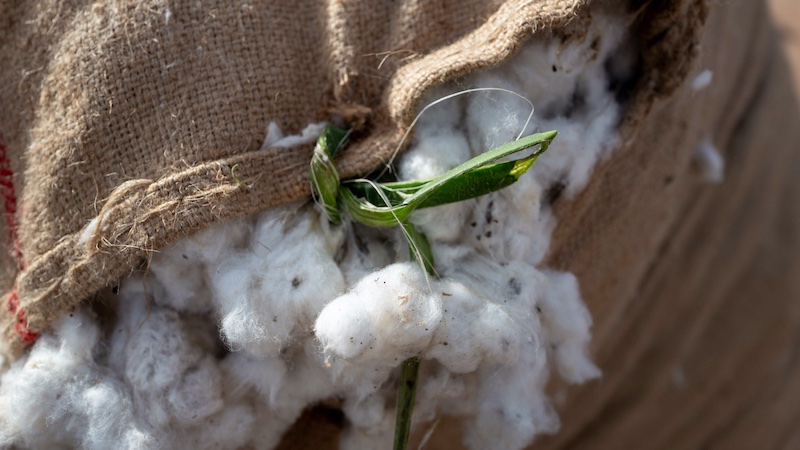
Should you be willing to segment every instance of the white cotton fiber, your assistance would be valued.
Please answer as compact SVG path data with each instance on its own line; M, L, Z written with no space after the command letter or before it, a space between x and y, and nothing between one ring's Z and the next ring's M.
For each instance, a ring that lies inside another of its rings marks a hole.
M99 330L93 320L85 313L76 312L62 318L54 324L53 333L41 338L26 357L16 362L10 371L4 374L0 388L0 442L17 445L23 448L84 448L91 449L155 447L155 441L138 421L123 382L110 371L100 369L92 363L99 337Z
M710 85L713 79L713 72L709 70L704 70L698 74L694 78L691 83L691 88L696 91L702 90L703 89Z
M484 367L480 369L480 386L478 396L478 411L471 423L466 424L464 441L470 449L485 449L489 448L508 449L520 449L526 447L537 434L555 432L559 425L558 419L543 391L547 376L546 360L543 356L544 351L536 341L528 340L522 350L520 359L516 364L496 367Z
M606 19L600 16L582 39L569 45L556 41L541 40L530 43L514 58L495 69L473 76L468 82L470 87L503 88L524 95L536 108L533 119L527 122L532 104L508 92L493 90L474 92L449 102L433 106L419 121L414 141L400 164L400 176L405 179L424 179L443 172L474 156L515 139L518 135L557 129L558 135L546 153L541 156L531 171L514 185L500 192L474 200L417 211L411 218L431 241L453 243L463 242L501 261L522 260L538 265L548 251L549 237L555 225L545 194L550 191L572 196L587 184L593 165L618 143L616 128L620 115L620 107L609 89L610 77L606 65L611 53L621 47L623 27L606 26ZM609 64L622 72L629 66L626 47L613 56L617 64ZM457 90L452 88L436 91L440 96Z
M222 316L221 329L227 343L234 350L244 350L261 356L274 355L298 336L310 332L313 321L325 302L344 290L344 279L332 256L343 238L340 230L327 230L327 225L315 211L301 213L281 210L270 210L260 216L253 231L250 249L233 253L210 274L212 294Z
M387 448L392 444L400 364L412 355L421 359L412 429L426 433L445 415L460 417L465 425L463 436L468 449L522 449L539 434L555 432L559 422L545 389L551 373L570 383L584 382L601 375L589 356L591 317L581 299L578 279L572 274L541 268L556 221L551 209L561 196L568 199L586 185L594 166L617 144L616 130L622 109L610 87L625 79L636 60L621 26L597 14L583 37L565 42L549 37L533 37L514 58L491 70L465 77L430 94L430 102L466 88L502 88L520 94L537 108L529 122L530 104L518 95L494 89L452 97L429 108L416 124L410 148L395 161L399 179L429 179L519 135L554 129L559 131L550 148L518 182L502 191L464 202L415 211L410 219L430 240L437 274L429 275L409 258L408 243L400 229L375 229L351 223L332 226L311 201L298 202L212 227L152 253L145 273L135 273L97 295L95 300L56 322L18 362L0 364L0 448L171 449L272 449L305 409L322 402L337 402L346 418L339 447L350 450ZM285 135L276 123L270 123L264 147L290 147L314 141L324 124L311 124L299 135ZM710 144L698 149L698 162L708 178L721 179L721 159ZM100 221L93 221L83 230L86 242Z
M403 360L420 352L430 341L436 328L442 319L441 305L437 294L429 290L425 274L419 265L414 263L396 263L364 277L352 290L330 302L319 315L314 326L316 335L326 352L337 358L341 358L351 362L363 361L378 365L395 365Z
M326 124L325 122L320 123L310 124L302 131L300 135L285 135L279 126L276 122L270 122L267 129L267 135L261 147L262 150L270 148L288 148L296 146L315 142L317 138Z
M698 147L694 156L694 161L702 179L708 182L717 184L724 181L725 160L718 150L709 139L705 139Z
M437 331L433 344L424 355L428 358L435 359L453 373L465 373L475 371L481 363L500 364L514 362L518 352L518 341L516 335L520 330L515 321L506 309L491 302L484 291L473 292L461 283L454 281L446 281L439 284L444 296L442 303L445 321Z
M219 370L216 363L201 345L202 341L193 337L196 330L190 329L175 311L154 306L148 311L143 302L130 299L124 307L137 308L136 312L130 311L127 317L133 320L121 325L127 338L122 351L126 356L123 371L125 379L132 388L136 407L145 414L150 425L156 428L162 428L172 424L190 424L216 413L223 407Z
M591 339L589 330L592 322L590 314L581 300L577 279L573 274L548 270L543 272L547 277L547 288L543 290L543 294L538 304L540 318L545 331L548 348L554 355L555 366L561 378L572 383L581 383L600 376L600 371L591 361L587 353L587 349Z

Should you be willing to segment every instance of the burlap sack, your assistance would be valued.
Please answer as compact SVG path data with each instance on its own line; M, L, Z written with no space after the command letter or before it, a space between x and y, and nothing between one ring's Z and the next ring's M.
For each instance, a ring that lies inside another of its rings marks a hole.
M7 250L0 255L0 285L8 294L3 319L4 334L18 352L56 316L146 260L148 251L215 222L307 195L306 166L310 148L258 150L269 120L294 133L308 122L328 119L333 110L365 126L340 163L347 174L361 173L380 163L406 124L425 88L506 58L531 31L576 34L596 3L541 1L532 4L472 2L353 5L346 2L293 2L292 6L220 4L218 8L190 5L51 3L21 2L2 5L0 88L0 190L6 217L0 223ZM559 408L564 427L557 436L539 440L537 448L605 449L794 448L800 444L796 423L800 385L796 350L800 328L800 209L799 105L784 60L775 50L775 35L762 2L733 0L713 4L707 27L703 2L633 1L627 7L638 18L631 24L641 45L641 67L622 129L625 143L596 170L589 187L574 200L555 200L559 220L548 264L575 272L595 320L594 354L605 374L603 380L571 391ZM319 448L336 441L337 413L318 409L286 436L283 448ZM691 169L693 151L706 138L723 150L727 163L725 184L703 185ZM453 448L460 442L458 425L443 419L427 448ZM679 85L691 70L712 69L715 82L700 93ZM102 225L84 244L79 237L83 227L102 214ZM229 172L235 163L250 189L239 186Z
M557 435L539 438L533 449L800 449L800 352L800 128L800 42L793 38L800 29L800 6L793 0L772 1L794 27L785 29L796 71L792 75L765 3L735 0L712 5L693 71L713 70L713 84L698 92L688 82L671 95L652 102L647 115L634 107L623 127L624 143L610 159L596 168L589 186L574 200L556 202L559 221L548 264L575 272L595 321L593 349L604 375L602 380L569 390L558 407L563 427ZM335 415L322 408L295 429L318 429L320 433L289 433L281 448L318 448L335 433ZM718 146L726 161L725 182L718 185L704 182L693 167L693 154L704 139ZM460 449L461 426L456 421L442 419L425 449ZM554 383L550 393L557 394L562 387Z
M44 0L4 5L0 73L0 129L4 135L4 191L8 244L21 250L5 261L6 312L2 317L3 334L16 353L32 341L52 320L147 260L148 252L218 221L241 216L308 195L307 168L311 147L259 150L268 122L275 121L288 133L297 133L309 122L328 120L334 112L363 129L338 163L344 177L364 173L383 163L408 125L424 92L430 87L506 59L533 32L579 37L585 20L590 20L589 7L581 0L410 2L301 1L252 4L241 2L103 2L73 1L53 3ZM642 44L642 67L628 123L644 120L653 98L670 94L687 73L706 9L703 2L643 2L610 2L620 8L636 12L635 33ZM237 177L250 187L237 183L230 169L238 164Z

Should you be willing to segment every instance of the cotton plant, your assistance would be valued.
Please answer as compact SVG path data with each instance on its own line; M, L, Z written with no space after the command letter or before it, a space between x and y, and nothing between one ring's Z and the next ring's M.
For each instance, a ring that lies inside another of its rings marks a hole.
M420 361L416 351L432 339L435 331L444 320L441 302L435 298L444 294L435 292L429 278L436 275L432 251L426 238L408 219L414 210L467 200L499 190L516 182L548 147L556 135L555 131L539 133L508 143L461 164L439 176L430 179L381 183L363 179L341 182L334 161L335 154L345 143L348 133L330 125L324 129L315 147L310 170L310 177L315 198L331 223L336 224L347 218L368 226L381 227L401 226L408 241L410 252L416 264L398 264L390 266L361 281L348 293L336 299L324 309L316 321L315 331L326 351L353 362L368 358L370 353L378 354L391 352L387 345L390 341L392 349L404 348L397 407L394 444L396 450L407 448ZM538 150L518 160L495 162L532 147ZM369 329L382 321L394 323L389 334ZM341 341L342 328L359 337ZM375 284L383 295L377 296L363 295L361 291L375 292ZM509 334L515 329L509 326Z

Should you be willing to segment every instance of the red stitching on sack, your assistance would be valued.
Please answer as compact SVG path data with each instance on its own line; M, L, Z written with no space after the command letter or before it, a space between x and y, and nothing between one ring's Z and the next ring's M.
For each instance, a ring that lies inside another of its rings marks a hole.
M17 205L15 191L13 181L13 173L7 148L4 143L3 135L0 133L0 196L3 200L4 214L8 231L8 239L11 247L11 251L17 265L18 270L24 269L24 261L18 236L18 225L16 217L17 209Z
M15 316L14 330L19 336L22 343L27 345L32 343L37 339L39 335L30 331L25 316L25 311L19 308L19 299L15 286L9 295L7 302L7 306L10 313Z
M20 272L24 267L24 261L20 242L18 237L17 206L15 191L13 181L13 173L7 148L4 144L3 137L0 133L0 196L3 200L3 207L8 233L7 239L11 247L11 253ZM30 331L26 318L25 311L19 307L19 299L15 285L7 299L7 309L13 315L15 320L14 329L23 344L31 344L38 338L38 334Z

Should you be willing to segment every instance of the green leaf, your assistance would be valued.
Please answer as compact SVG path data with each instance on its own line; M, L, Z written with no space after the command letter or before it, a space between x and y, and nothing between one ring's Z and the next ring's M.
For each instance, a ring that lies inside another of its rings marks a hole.
M530 168L541 153L545 152L557 133L552 131L532 135L504 145L475 157L440 176L428 180L379 184L368 180L352 180L344 183L339 192L342 206L354 220L372 226L394 226L405 221L410 213L417 208L428 207L470 199L496 191L515 183L522 174ZM493 164L497 160L537 145L541 147L529 156L517 160Z
M494 164L478 168L459 177L451 179L428 197L416 208L419 209L457 202L474 198L502 189L516 182L522 174L532 166L541 153L537 153L523 159ZM356 197L362 197L368 202L374 205L385 205L384 199L379 190L389 199L392 206L401 205L404 200L418 192L425 184L430 183L432 179L420 180L374 184L358 181L343 181L344 187L351 190Z

